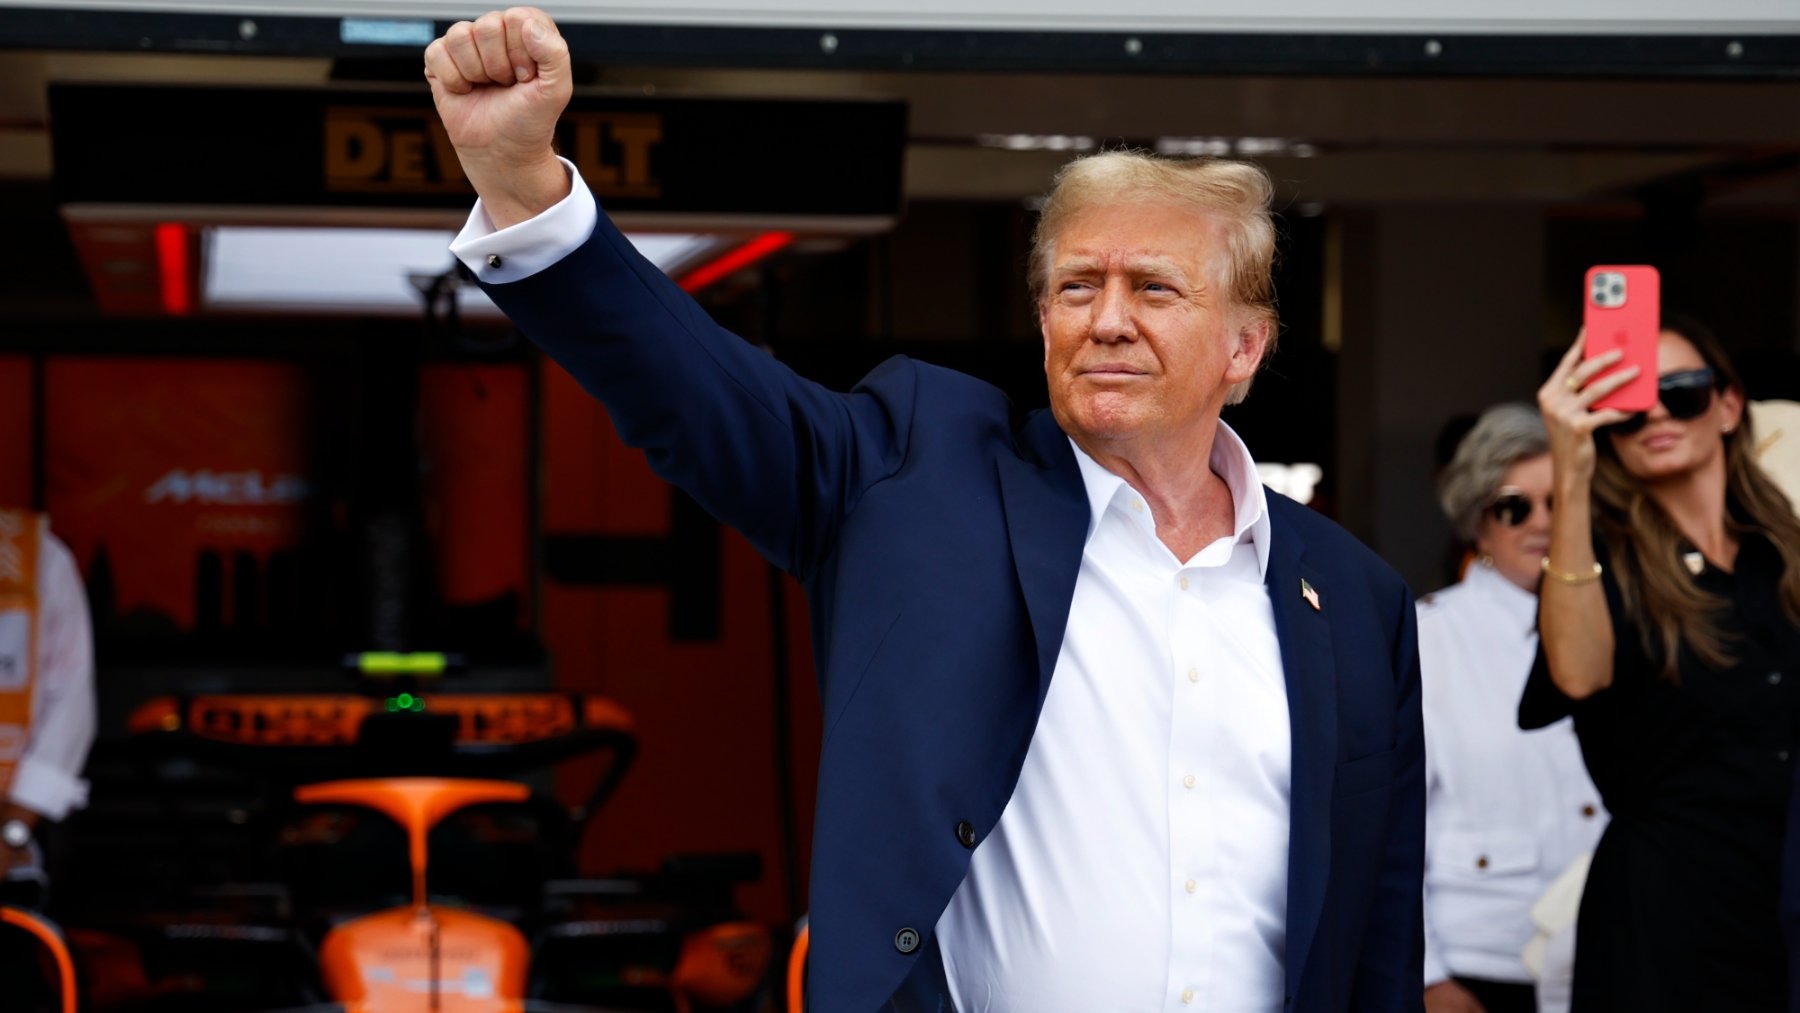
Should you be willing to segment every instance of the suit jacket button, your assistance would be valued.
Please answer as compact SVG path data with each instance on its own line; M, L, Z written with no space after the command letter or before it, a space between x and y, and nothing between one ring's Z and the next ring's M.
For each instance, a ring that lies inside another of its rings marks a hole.
M900 929L894 938L895 948L902 954L912 954L919 948L920 942L919 934L911 927Z
M972 849L976 843L976 835L972 824L967 821L962 821L957 824L955 831L957 839L964 847Z

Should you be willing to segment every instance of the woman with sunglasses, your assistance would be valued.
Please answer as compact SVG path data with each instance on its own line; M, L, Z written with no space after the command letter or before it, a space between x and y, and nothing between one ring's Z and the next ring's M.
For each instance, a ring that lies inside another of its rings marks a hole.
M1517 403L1489 408L1461 441L1439 479L1439 500L1459 539L1477 554L1459 583L1420 600L1418 611L1423 713L1427 747L1427 822L1425 1004L1428 1013L1537 1013L1539 997L1520 954L1535 935L1531 906L1572 862L1592 849L1606 820L1569 723L1541 732L1522 732L1515 721L1516 704L1537 652L1537 594L1551 531L1552 467L1544 424L1536 410Z
M1540 600L1541 651L1520 704L1520 723L1530 728L1572 713L1587 766L1613 817L1593 857L1576 930L1574 1010L1775 1010L1785 1007L1786 976L1778 913L1780 873L1800 705L1800 527L1787 502L1755 464L1742 384L1716 342L1696 324L1666 322L1658 343L1659 403L1638 416L1592 406L1630 379L1630 370L1601 375L1618 364L1616 352L1583 363L1579 340L1539 392L1554 464L1555 515Z

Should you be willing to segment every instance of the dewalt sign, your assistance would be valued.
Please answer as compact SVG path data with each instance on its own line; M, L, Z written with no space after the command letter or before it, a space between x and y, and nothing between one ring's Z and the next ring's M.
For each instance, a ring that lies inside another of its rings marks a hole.
M434 113L413 108L350 106L328 106L323 117L323 170L326 191L347 193L472 193L446 132ZM583 113L568 114L559 126L557 145L600 199L623 197L655 199L662 193L653 169L653 159L664 136L663 117L655 112Z
M467 212L473 194L423 85L379 90L88 85L58 83L50 91L55 182L60 203L177 207L186 220L205 220L208 207L235 221L246 220L245 208L271 208L290 221L295 209L330 208L336 221L355 220L355 212L424 209ZM765 227L776 220L831 229L830 219L886 219L898 214L906 128L904 104L886 101L744 100L584 95L574 99L558 127L555 144L611 213L697 217L725 227L738 215Z

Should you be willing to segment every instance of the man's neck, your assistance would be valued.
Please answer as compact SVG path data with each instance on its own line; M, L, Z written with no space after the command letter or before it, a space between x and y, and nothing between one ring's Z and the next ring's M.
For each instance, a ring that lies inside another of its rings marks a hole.
M1103 468L1125 480L1145 498L1155 520L1158 537L1179 560L1187 561L1207 545L1236 531L1236 502L1228 483L1211 469L1212 446L1219 433L1217 419L1198 429L1188 438L1176 441L1161 439L1152 446L1140 446L1128 441L1107 442L1073 436L1077 445Z

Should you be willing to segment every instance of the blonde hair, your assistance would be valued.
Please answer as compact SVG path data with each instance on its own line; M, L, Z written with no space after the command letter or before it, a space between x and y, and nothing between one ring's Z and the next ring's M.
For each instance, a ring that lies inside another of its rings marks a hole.
M1264 169L1252 163L1212 158L1172 158L1135 150L1113 150L1079 158L1064 165L1057 174L1033 232L1028 281L1033 302L1041 304L1046 295L1057 234L1079 213L1097 205L1131 202L1159 202L1188 207L1215 218L1221 226L1225 255L1219 282L1231 302L1268 326L1269 334L1262 357L1265 364L1275 348L1279 323L1272 278L1276 240L1271 211L1273 184ZM1248 394L1252 381L1247 379L1232 388L1226 403L1237 404Z

